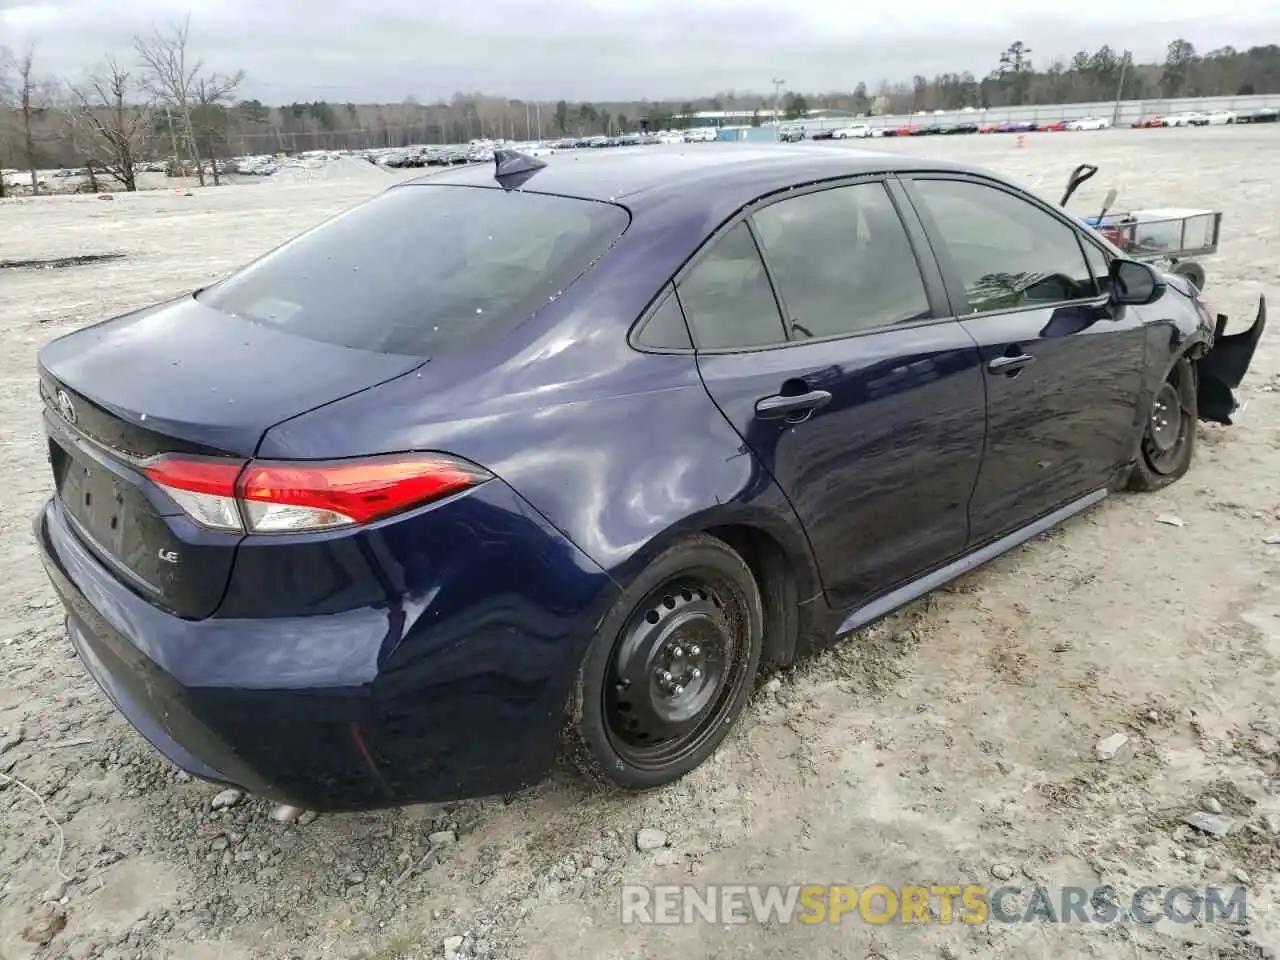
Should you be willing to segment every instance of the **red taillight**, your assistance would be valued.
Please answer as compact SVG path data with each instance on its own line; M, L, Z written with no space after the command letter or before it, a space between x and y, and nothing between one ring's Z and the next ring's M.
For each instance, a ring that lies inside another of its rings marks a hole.
M213 529L262 533L306 532L362 524L398 513L483 482L491 475L472 464L443 454L404 454L325 463L305 462L237 461L181 457L163 457L144 467L148 477L161 486L195 522Z
M239 494L251 530L270 532L323 528L370 522L475 485L488 476L470 464L437 455L376 458L324 465L258 462L249 464L239 482Z
M244 531L236 496L236 481L244 467L244 461L207 458L163 457L152 461L144 467L145 474L154 482L164 488L166 492L193 521L206 528L228 531Z

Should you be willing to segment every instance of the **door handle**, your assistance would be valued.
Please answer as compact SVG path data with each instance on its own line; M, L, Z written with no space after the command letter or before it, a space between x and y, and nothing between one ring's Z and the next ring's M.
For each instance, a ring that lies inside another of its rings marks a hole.
M1013 374L1019 371L1024 367L1034 362L1035 357L1024 353L1014 356L1001 356L994 358L988 362L987 367L990 372L997 373Z
M765 419L788 417L800 413L817 409L827 404L832 398L832 394L824 390L814 390L800 395L776 395L759 399L755 406L756 416Z

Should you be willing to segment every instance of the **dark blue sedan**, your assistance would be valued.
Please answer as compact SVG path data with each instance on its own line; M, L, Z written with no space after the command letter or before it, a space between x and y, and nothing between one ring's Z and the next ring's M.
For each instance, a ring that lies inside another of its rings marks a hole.
M510 791L541 778L563 745L594 776L632 790L669 783L707 759L733 726L764 663L784 665L1126 488L1160 488L1188 470L1199 418L1227 422L1265 320L1229 337L1188 282L1132 261L1059 210L984 172L912 158L816 148L740 146L711 151L672 149L539 159L514 154L403 184L299 237L216 285L55 339L38 356L54 494L35 519L40 555L67 610L70 641L107 696L153 746L191 774L320 811Z

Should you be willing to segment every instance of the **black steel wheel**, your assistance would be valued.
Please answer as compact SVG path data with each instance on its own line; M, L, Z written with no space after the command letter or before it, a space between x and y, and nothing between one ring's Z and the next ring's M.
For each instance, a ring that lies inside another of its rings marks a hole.
M1198 416L1194 372L1191 362L1182 358L1176 364L1165 381L1156 392L1144 428L1138 463L1130 479L1130 489L1154 490L1168 485L1183 476L1189 468L1194 450Z
M727 544L709 536L695 536L664 552L623 592L589 649L577 684L574 728L578 759L591 775L630 789L643 789L671 782L701 764L724 739L751 692L762 648L763 616L759 590L748 566Z

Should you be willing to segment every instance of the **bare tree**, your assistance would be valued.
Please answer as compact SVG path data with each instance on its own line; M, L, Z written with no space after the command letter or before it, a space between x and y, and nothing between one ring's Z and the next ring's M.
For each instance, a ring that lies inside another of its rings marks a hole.
M68 84L64 89L51 94L52 113L57 119L61 128L58 138L64 146L62 157L64 166L84 166L88 190L95 194L100 192L95 156L90 146L97 138L97 134L89 126L82 115L83 107L81 98Z
M88 167L103 170L130 192L137 191L135 163L149 136L154 102L137 103L131 101L132 96L146 92L127 70L122 69L114 58L108 57L104 66L81 87L69 86L74 101L71 116L78 135L72 138L84 149Z
M170 23L164 31L154 26L149 37L135 37L134 46L145 72L143 82L149 92L169 110L175 110L201 186L205 186L205 178L191 114L196 87L196 80L202 65L201 60L190 58L188 51L190 13L179 23ZM176 153L177 141L170 126ZM174 158L181 165L182 157Z
M8 47L0 46L0 148L7 146L8 132L5 114L8 106L12 103L13 90L11 79L11 75L14 63L14 58ZM6 194L6 183L2 171L0 171L0 198L4 198ZM0 158L4 155L5 151L0 149Z
M33 196L39 193L39 182L37 173L35 125L37 117L48 105L50 85L35 75L34 66L36 43L32 42L16 63L14 70L16 77L16 88L15 99L22 126L22 152L30 175Z
M196 113L199 121L196 125L199 132L205 136L211 162L214 185L220 185L218 162L219 146L225 146L228 138L228 123L227 106L233 102L235 92L244 78L244 71L238 71L233 75L225 76L214 73L208 77L198 78L195 86Z

